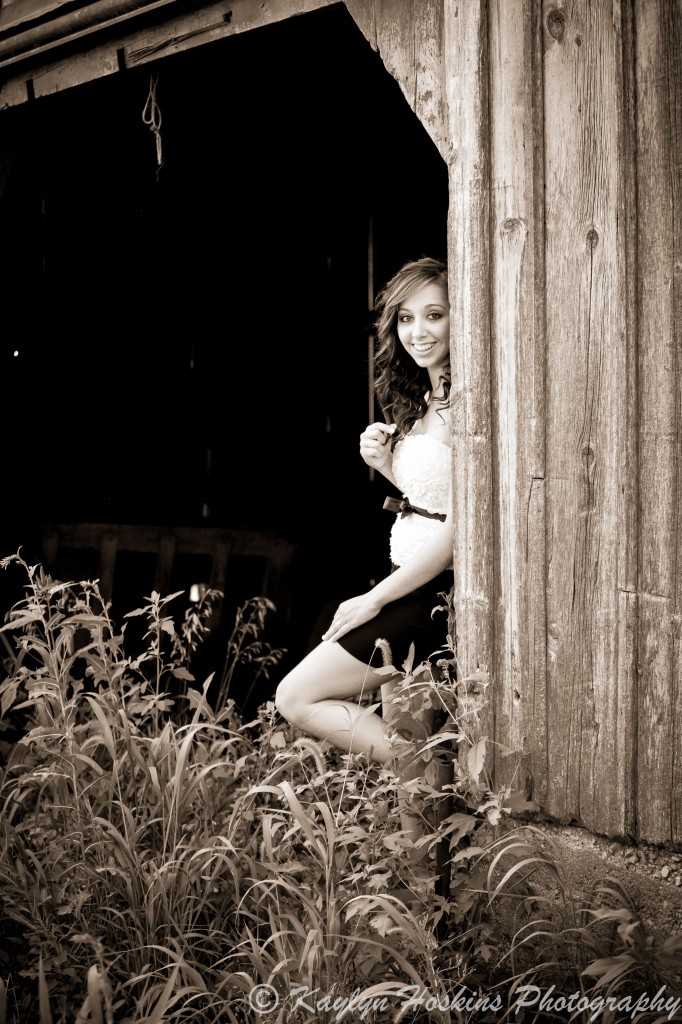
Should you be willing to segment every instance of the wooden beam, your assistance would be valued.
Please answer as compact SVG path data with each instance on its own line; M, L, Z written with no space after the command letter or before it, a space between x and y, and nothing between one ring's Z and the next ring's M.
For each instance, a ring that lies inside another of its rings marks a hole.
M449 173L448 257L450 281L452 336L451 340L453 463L453 493L455 525L454 568L455 572L454 605L456 624L456 647L460 673L464 676L479 672L489 675L493 667L492 571L494 563L492 489L491 420L489 196L490 176L487 64L488 60L487 3L483 0L461 3L456 0L446 0L444 26L446 87L449 143L447 158Z
M0 42L0 110L4 109L108 75L207 43L246 32L331 5L336 0L271 0L267 5L255 0L223 0L171 16L180 6L173 0L158 0L150 5L135 8L131 0L102 0L86 19L81 8L59 19L58 26L48 21L37 35L17 32ZM148 22L150 9L156 12L156 22L150 26Z

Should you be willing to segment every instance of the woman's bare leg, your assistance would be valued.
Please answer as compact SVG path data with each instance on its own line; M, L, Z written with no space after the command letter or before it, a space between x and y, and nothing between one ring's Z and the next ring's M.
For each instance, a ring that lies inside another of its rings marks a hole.
M376 672L337 644L323 641L298 664L279 684L275 697L276 707L286 720L307 733L350 753L365 753L380 763L394 761L400 784L398 799L402 829L413 844L426 833L425 822L411 794L403 788L404 784L423 774L424 766L414 745L428 736L428 722L416 716L410 724L410 737L400 736L392 724L399 714L391 699L400 681L400 673L391 678ZM345 699L368 693L380 687L383 718L354 701ZM420 863L428 853L427 847L417 848L413 845L408 848L408 858L413 865Z
M275 705L285 719L305 732L350 753L366 753L378 762L385 763L395 758L396 750L388 734L388 724L379 715L347 698L357 698L372 691L386 682L386 678L349 653L337 643L324 641L315 648L280 682L275 695Z

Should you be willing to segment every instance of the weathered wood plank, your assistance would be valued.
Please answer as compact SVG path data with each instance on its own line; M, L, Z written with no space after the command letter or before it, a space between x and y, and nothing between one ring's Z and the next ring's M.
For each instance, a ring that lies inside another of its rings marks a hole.
M215 40L249 31L329 6L335 0L270 0L266 3L255 0L239 0L229 3L225 1L202 11L199 19L191 12L145 33L143 39L132 45L125 45L126 66L136 66Z
M637 257L636 152L636 88L634 74L634 15L632 4L622 6L623 133L620 160L626 197L623 223L625 278L624 310L626 335L625 476L622 482L622 528L624 532L624 549L619 561L618 598L619 606L618 641L618 676L615 696L617 715L615 746L617 816L612 823L605 823L600 831L633 838L637 835L636 792L637 679L639 480L637 369L638 352Z
M496 491L495 656L493 676L496 742L527 752L526 773L516 773L515 785L525 784L537 774L537 793L546 792L545 727L544 484L544 324L536 316L536 260L542 261L542 219L536 220L535 192L542 194L542 178L537 179L534 138L541 133L539 101L533 69L536 63L536 7L528 0L496 0L490 6L490 46L492 303L493 419ZM516 770L516 759L495 758L495 784L509 783Z
M637 812L639 837L658 843L680 837L680 796L675 803L675 833L673 837L671 798L681 770L680 719L672 713L679 708L680 664L675 618L680 612L680 499L680 388L681 384L679 267L675 286L675 256L680 257L680 110L680 64L679 60L680 24L680 5L668 0L654 4L641 0L635 4L637 110L639 283L640 535L639 564L640 610L639 639L638 762Z
M549 629L548 717L550 770L548 811L562 818L576 818L594 830L605 830L623 819L617 803L619 765L615 761L617 721L615 694L618 678L618 583L625 546L621 504L627 436L624 241L624 193L619 159L622 149L621 25L609 6L578 0L558 6L545 2L545 114L547 326L547 443L548 559L547 602Z
M0 9L0 31L5 31L26 22L53 12L66 5L67 0L5 0Z
M445 63L449 131L449 192L448 253L451 293L453 334L451 344L452 386L453 484L456 645L461 673L467 675L479 670L489 674L493 668L492 571L494 560L491 497L492 493L490 339L489 184L487 49L486 3L482 0L465 4L445 4ZM492 737L492 721L484 722Z
M346 6L367 39L379 53L386 68L397 81L411 108L419 118L445 160L447 155L447 125L445 108L443 46L443 0L356 0L345 0Z
M675 420L677 435L676 467L677 477L677 507L675 511L676 563L675 596L672 623L673 646L672 707L673 739L673 768L670 815L672 841L682 849L682 60L682 1L674 0L665 4L663 33L667 41L665 74L668 91L668 108L670 112L670 145L671 191L673 209L672 266L672 319L677 397Z
M117 72L123 67L136 66L210 42L238 34L328 6L336 0L271 0L267 4L253 0L221 0L171 18L159 12L158 24L136 29L132 14L117 22L115 18L107 24L107 39L99 42L96 34L102 27L97 25L79 31L76 24L69 36L69 53L57 53L63 39L54 39L34 52L45 61L37 67L34 60L31 69L19 69L14 74L11 63L5 67L5 77L0 80L0 110L21 104L31 97L42 97Z
M82 6L51 17L15 27L15 31L0 36L0 67L5 71L15 66L25 64L27 60L34 66L37 59L49 59L49 55L67 44L71 47L83 39L92 37L104 29L110 29L126 22L131 22L144 15L146 21L152 14L163 20L166 9L171 10L175 0L149 0L145 3L135 0L95 0Z

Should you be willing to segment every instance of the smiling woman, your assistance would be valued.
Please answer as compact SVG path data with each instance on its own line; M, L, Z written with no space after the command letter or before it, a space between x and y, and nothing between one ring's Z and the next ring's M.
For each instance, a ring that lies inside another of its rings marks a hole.
M377 395L390 420L370 424L360 436L360 453L365 463L403 492L404 502L392 528L390 543L393 571L365 593L341 602L319 644L279 683L275 703L285 718L299 728L348 752L365 754L382 763L396 759L399 740L386 720L350 701L392 681L371 665L379 637L393 654L392 665L402 666L413 643L415 665L438 653L446 645L447 619L444 598L452 586L452 524L450 494L449 403L449 309L446 265L435 259L423 258L406 263L381 291L377 299ZM431 614L441 604L442 615Z

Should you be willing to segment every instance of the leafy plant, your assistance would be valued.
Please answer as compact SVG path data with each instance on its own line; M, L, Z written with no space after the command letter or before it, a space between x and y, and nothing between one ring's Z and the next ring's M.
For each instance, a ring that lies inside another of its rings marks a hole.
M2 925L10 946L4 967L22 1021L47 1019L50 1009L68 1019L78 987L87 978L87 993L79 1014L84 1021L99 1012L108 1019L129 1019L127 1007L161 1020L180 987L190 1004L213 1006L214 998L204 970L236 938L233 929L242 882L243 856L223 826L232 791L240 789L243 761L253 748L230 701L214 712L206 698L210 677L199 691L188 686L195 681L183 663L202 635L202 616L195 617L178 632L167 607L176 595L162 598L155 592L135 615L146 616L145 649L131 658L124 653L124 630L117 634L95 582L60 583L15 556L0 563L19 562L28 574L27 597L9 613L4 632L15 636L15 652L8 658L0 695L3 718L11 712L26 715L25 733L12 749L0 779L0 884L3 896ZM18 995L22 977L37 983L32 995ZM186 692L172 699L165 687L179 679Z

